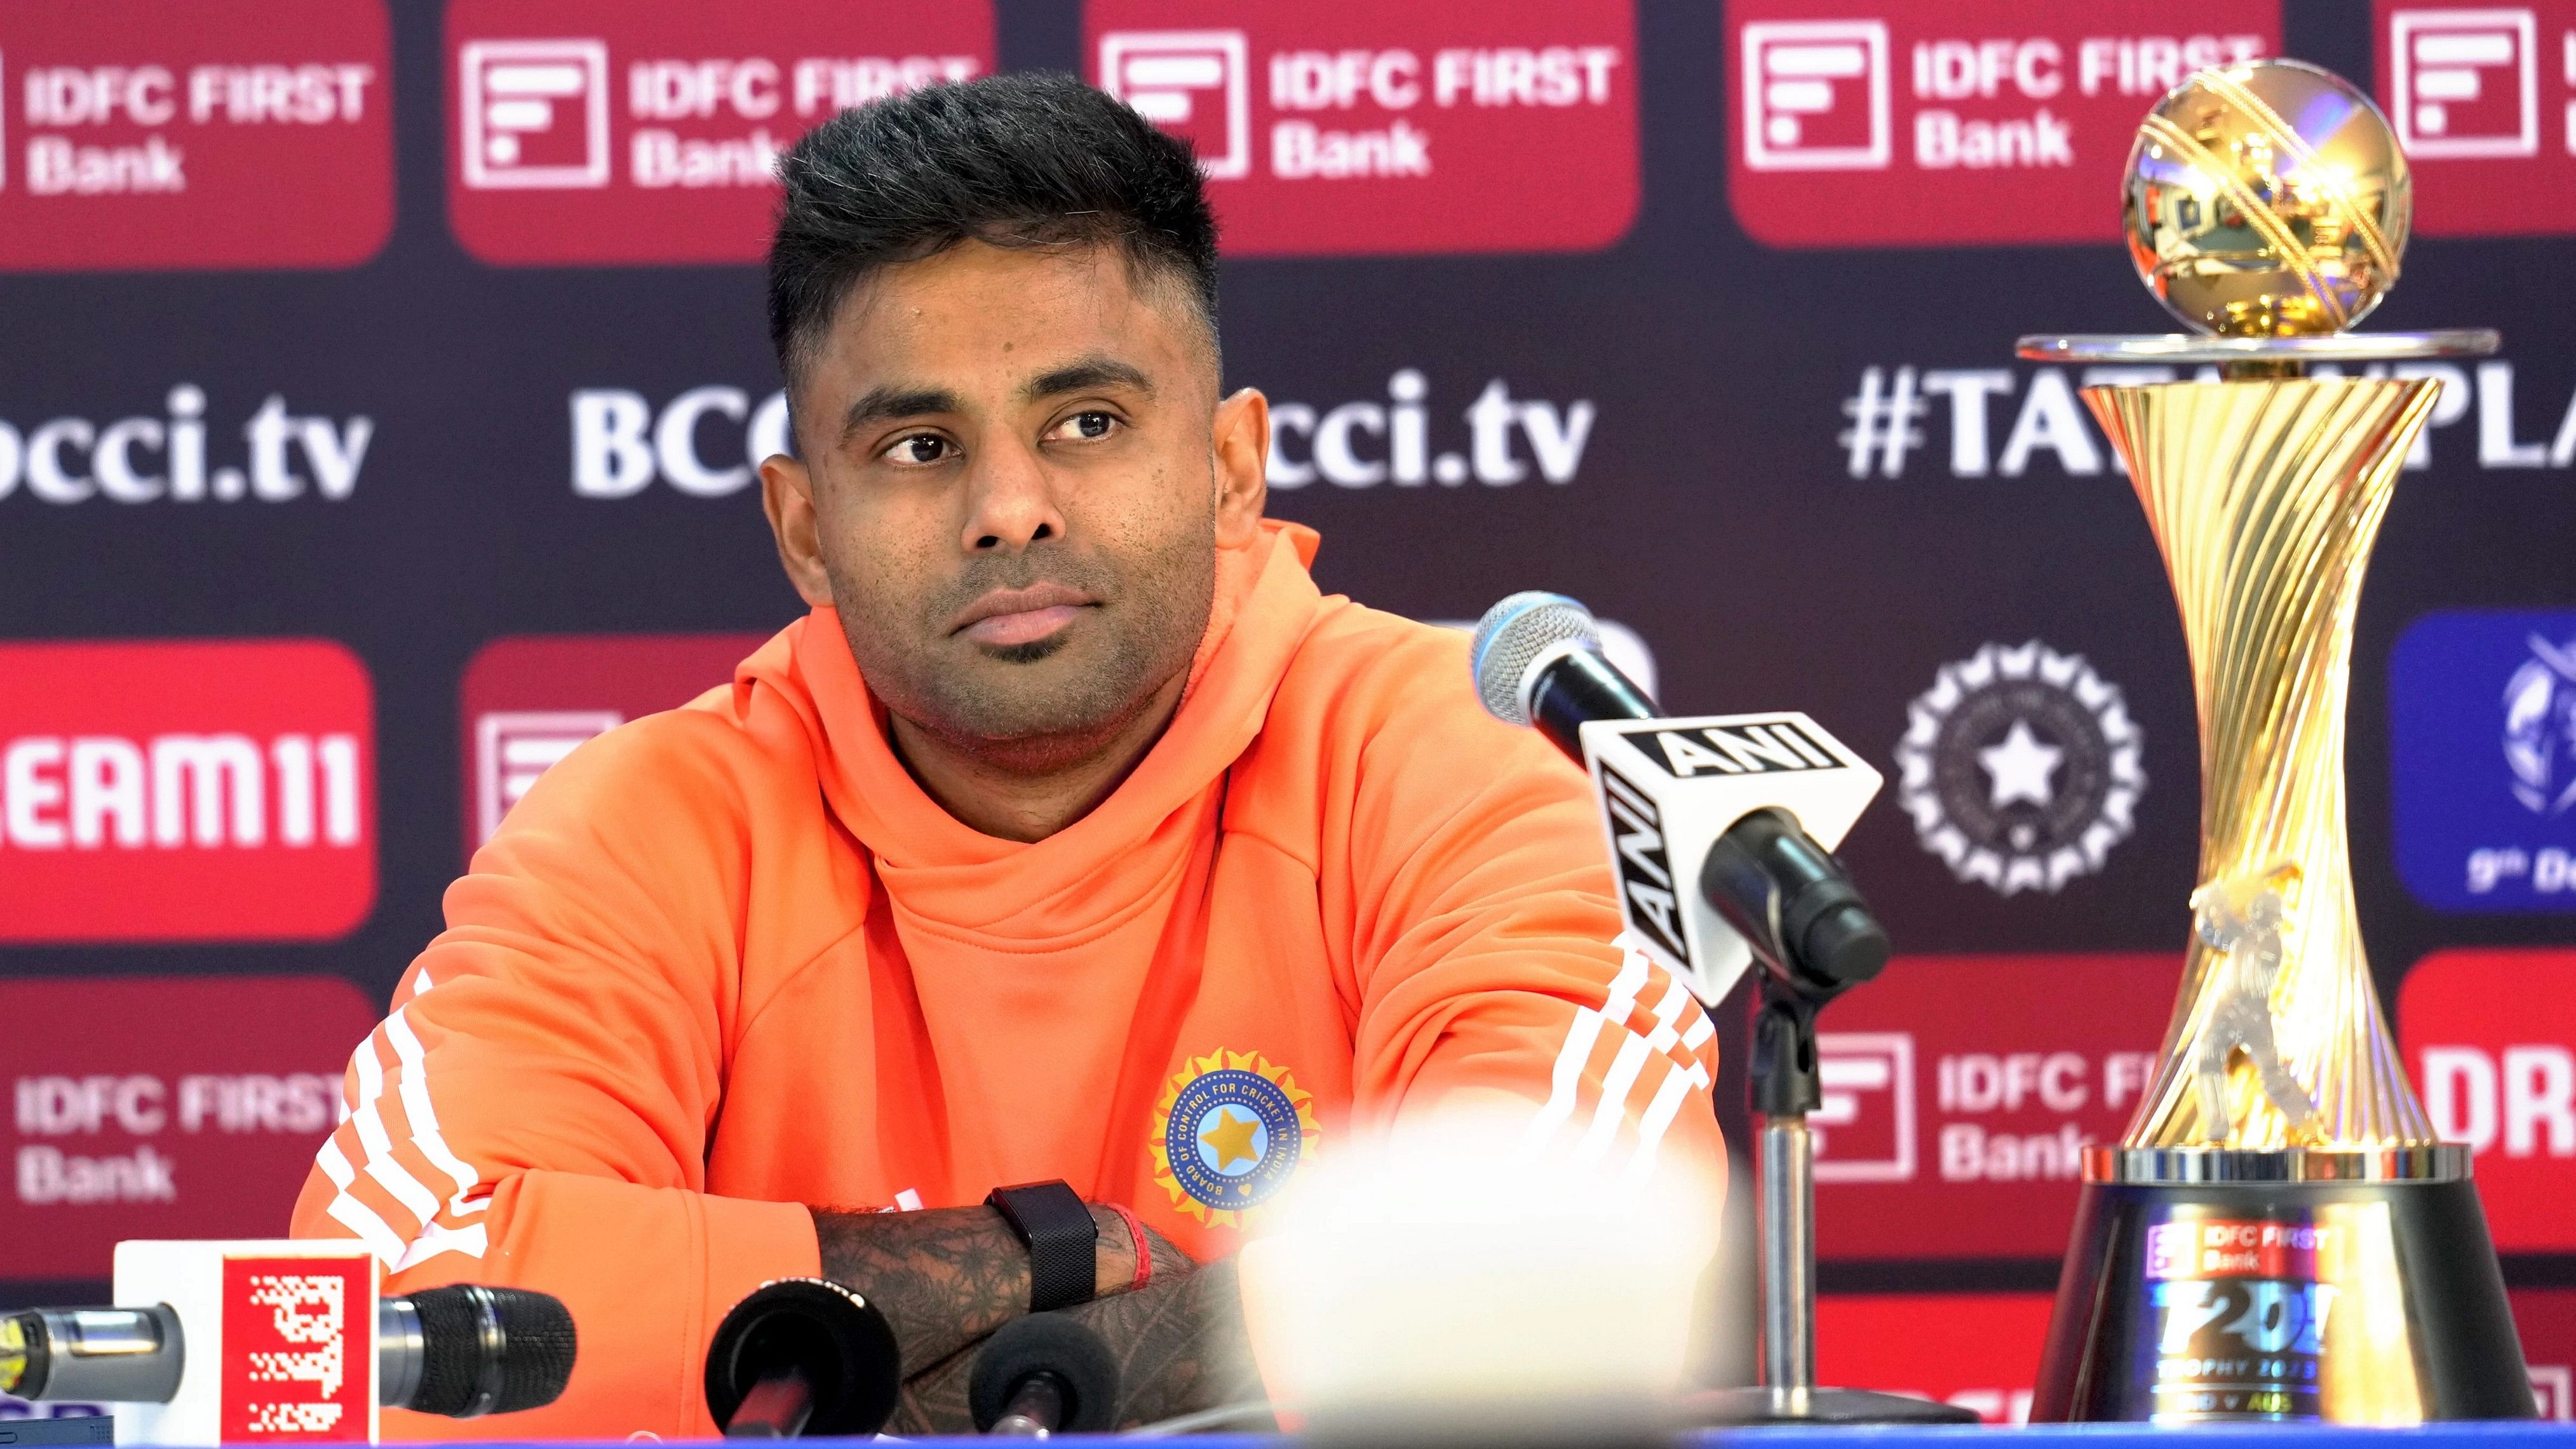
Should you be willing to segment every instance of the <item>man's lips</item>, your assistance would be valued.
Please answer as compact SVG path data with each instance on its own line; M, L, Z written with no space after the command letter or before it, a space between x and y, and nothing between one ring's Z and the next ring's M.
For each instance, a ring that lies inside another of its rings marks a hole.
M1040 583L1026 588L994 590L980 597L957 616L951 631L981 645L1009 647L1043 639L1060 629L1096 601L1087 594L1060 584Z

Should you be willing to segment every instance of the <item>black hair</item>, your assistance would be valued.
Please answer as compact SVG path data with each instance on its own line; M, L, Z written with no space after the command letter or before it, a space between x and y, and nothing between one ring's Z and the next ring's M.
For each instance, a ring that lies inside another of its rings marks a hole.
M1182 281L1214 344L1217 306L1216 227L1189 144L1160 132L1128 106L1064 73L1020 73L935 85L840 113L803 137L779 162L785 196L767 263L771 340L791 389L849 291L879 267L928 257L969 238L1003 246L1118 245L1137 277Z

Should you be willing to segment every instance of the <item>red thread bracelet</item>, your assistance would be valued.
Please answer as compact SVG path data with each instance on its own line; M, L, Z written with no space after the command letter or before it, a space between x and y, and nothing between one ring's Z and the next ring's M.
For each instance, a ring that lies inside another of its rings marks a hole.
M1153 1262L1143 1226L1135 1214L1124 1205L1112 1202L1103 1204L1119 1216L1130 1233L1136 1265L1135 1272L1127 1291L1140 1291L1150 1284L1153 1274Z

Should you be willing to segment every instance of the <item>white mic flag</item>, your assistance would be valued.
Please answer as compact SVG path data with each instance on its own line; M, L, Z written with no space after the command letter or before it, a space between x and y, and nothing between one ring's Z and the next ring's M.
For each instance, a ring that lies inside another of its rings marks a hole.
M1749 813L1766 808L1784 809L1822 848L1834 849L1884 784L1881 774L1800 712L1683 718L1593 719L1580 725L1580 741L1600 799L1627 934L1648 955L1712 1005L1729 991L1752 961L1750 946L1709 904L1697 876L1715 841Z

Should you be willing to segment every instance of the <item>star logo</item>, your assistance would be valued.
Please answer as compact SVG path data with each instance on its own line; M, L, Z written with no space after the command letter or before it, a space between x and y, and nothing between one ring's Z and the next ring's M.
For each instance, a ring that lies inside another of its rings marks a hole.
M1217 1172L1227 1173L1236 1161L1258 1162L1261 1154L1256 1142L1261 1133L1261 1125L1258 1119L1248 1114L1238 1115L1238 1109L1221 1105L1208 1115L1214 1124L1199 1134L1198 1141L1214 1153Z
M1298 1087L1292 1074L1256 1052L1219 1051L1186 1060L1155 1106L1147 1148L1153 1179L1169 1193L1175 1207L1215 1227L1242 1226L1248 1214L1277 1193L1311 1152L1321 1131L1310 1094Z
M2045 808L2051 801L2050 777L2064 758L2065 750L2039 743L2025 719L2016 718L2002 744L1978 750L1978 758L1992 781L1990 805L1997 810L2024 800Z
M1942 858L1956 877L2010 895L2027 889L2055 893L2070 881L2102 870L2112 847L2132 833L2144 780L2141 735L2117 686L2104 681L2084 658L2031 641L2017 647L1988 643L1971 658L1942 665L1931 688L1911 703L1906 731L1896 749L1898 801L1913 819L1922 848Z

